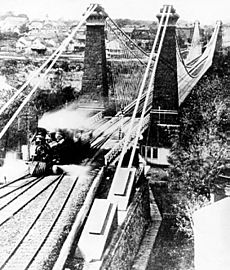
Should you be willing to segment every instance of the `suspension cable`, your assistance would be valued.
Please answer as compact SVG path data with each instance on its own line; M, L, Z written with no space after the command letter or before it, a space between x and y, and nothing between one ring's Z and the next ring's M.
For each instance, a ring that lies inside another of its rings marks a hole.
M114 21L109 17L108 19L112 22L117 29L130 41L134 46L146 56L149 57L149 54L147 53L139 46L123 31L117 24L115 21Z
M156 69L160 54L161 49L163 42L164 37L166 29L166 27L164 27L162 35L163 38L161 40L159 45L159 49L157 53L157 57L153 69L150 81L147 92L144 105L143 108L140 120L138 124L138 128L134 142L134 143L128 166L128 168L131 168L133 161L136 149L136 146L138 142L139 137L141 130L142 125L145 113L148 102L148 98L151 91L151 90L154 80ZM213 31L215 32L213 36L215 37L218 31ZM215 38L212 38L212 40L210 43L210 44L214 42ZM213 50L214 45L211 49ZM168 19L169 18L165 19L168 20ZM169 15L168 13L167 15ZM167 23L166 24L167 26Z
M150 81L148 87L147 93L146 95L144 104L141 115L138 125L138 127L134 141L134 143L131 154L128 166L128 168L131 168L133 161L138 141L142 126L143 121L148 103L149 96L151 92L152 88L154 91L154 81L156 70L160 55L164 39L167 27L172 6L169 6L167 13L166 18L163 29L160 41L158 48L157 55L156 53L156 58L153 69L151 75Z
M126 114L129 110L130 112L130 110L136 103L136 99L129 104L123 109L123 113ZM171 68L171 64L166 60L168 59L160 59L158 60L162 61L169 66L172 70L173 71L174 71L172 66ZM185 76L178 73L178 75L177 73L179 79L182 80ZM145 99L143 98L146 96L146 92L142 94L141 99ZM191 71L186 70L186 73L187 71L189 77L192 78L192 75L188 73ZM118 116L122 113L120 112L119 112L115 115ZM178 57L181 59L179 52L178 53ZM213 37L216 36L216 32L214 35L213 33ZM210 44L211 43L212 43L210 39L209 46ZM192 82L190 83L189 84L189 85L193 83ZM195 75L194 77L196 78ZM180 95L180 90L179 93ZM205 60L204 58L203 60Z
M199 58L200 59L199 63L195 63L195 65L191 66L189 70L187 65L186 65L181 57L178 44L177 45L177 52L179 59L179 60L182 64L182 66L187 74L189 76L194 79L195 78L199 77L199 74L195 75L192 75L192 71L203 62L213 57L213 55L215 47L217 35L219 31L219 22L218 22L215 28L212 36L209 42L206 47L205 51L203 53Z
M128 64L127 70L128 68L128 73L132 78L130 83L124 78L122 74L115 72L116 78L116 83L112 85L114 89L114 92L117 96L116 103L115 101L116 106L123 110L130 102L130 95L126 95L127 91L129 91L131 85L132 93L137 93L138 95L138 90L142 79L142 75L138 73L138 76L134 75L136 71L135 67L137 66L135 61L131 68ZM107 30L112 33L118 42L121 47L122 53L119 57L121 61L120 65L126 65L126 60L124 59L128 59L133 62L137 59L140 64L139 67L146 67L147 63L143 62L143 57L147 57L141 52L140 56L140 50L135 49L131 49L126 42L127 38L122 33L119 28L113 25L108 17L106 21ZM111 61L112 66L117 70L117 66L116 62Z
M107 21L107 25L108 25L110 29L121 42L124 47L126 47L129 52L135 57L136 57L141 64L145 65L145 63L139 58L135 52L128 47L128 46L116 32L112 28L108 22ZM119 28L118 30L120 30ZM146 57L146 54L145 55Z
M60 55L76 33L86 20L96 8L97 6L97 4L91 4L79 23L69 36L65 39L61 45L59 50L52 62L49 66L44 73L41 78L41 80L44 79L47 74L51 69ZM34 93L37 89L40 83L40 80L33 88L31 91L24 100L16 111L7 123L3 129L0 133L0 140L13 122L20 112L24 107L30 99Z
M50 62L60 51L64 45L65 43L65 39L62 43L48 59L43 63L41 67L40 67L34 72L33 73L28 79L14 94L0 109L0 116L8 107L22 91L27 87L34 77L38 75ZM68 39L68 38L69 37L65 38Z
M191 89L195 84L201 77L205 72L211 65L216 43L217 37L219 30L220 24L218 21L214 31L214 32L207 46L205 51L202 55L201 61L196 66L196 67L203 62L205 61L201 70L197 76L191 80L191 76L187 74L187 78L185 73L183 77L181 75L181 80L185 81L186 88L184 87L183 86L183 91L179 91L179 104L181 104ZM193 70L195 67L192 67ZM179 81L179 85L180 87L180 83ZM191 72L191 71L192 70L188 71Z
M130 124L129 129L126 136L125 135L125 140L119 160L116 171L114 177L115 179L116 174L120 168L121 167L124 156L127 150L128 144L130 138L136 115L139 105L140 101L145 85L150 68L152 61L153 55L155 54L155 50L159 36L161 31L161 27L163 23L165 14L166 12L166 6L164 6L162 14L157 32L152 49L150 55L143 79L139 92L138 96L131 120Z

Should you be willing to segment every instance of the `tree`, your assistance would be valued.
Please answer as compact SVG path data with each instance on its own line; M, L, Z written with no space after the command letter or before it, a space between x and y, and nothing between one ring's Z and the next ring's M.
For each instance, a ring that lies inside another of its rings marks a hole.
M54 81L53 79L51 90L44 90L38 88L36 92L32 97L31 101L26 105L0 141L0 148L4 153L9 150L18 150L19 140L23 144L27 143L26 120L26 116L30 111L30 131L33 133L36 127L38 118L40 116L45 112L56 109L75 99L74 90L71 86L64 86L63 81L63 71L60 67L59 69L55 69L54 76ZM0 117L0 131L1 131L20 105L27 95L32 90L29 85L16 99L7 109ZM7 75L6 76L11 82L17 80L14 75L18 73L18 66L16 60L9 60L5 61L3 67L1 68L2 74ZM0 91L0 98L2 105L5 103L13 96L15 89L5 89L2 91ZM18 124L20 121L20 125Z
M18 116L8 129L3 136L0 141L0 148L2 152L3 157L5 155L7 151L18 151L19 143L22 144L26 144L27 142L27 130L26 125L28 124L24 121L20 121L21 119L21 115L25 114L28 109L28 105L27 105ZM5 126L11 118L16 111L19 106L22 102L24 98L24 95L19 95L19 96L0 116L0 131L2 131ZM9 100L9 99L12 95L12 93L6 90L2 96L5 101ZM34 119L36 118L36 115L33 115ZM36 121L30 121L32 122L30 123L34 122ZM19 120L20 124L19 126ZM7 94L5 93L8 92Z
M229 81L225 79L212 76L206 76L193 90L186 102L181 109L181 128L180 132L174 140L169 161L170 165L169 172L169 186L172 191L176 189L180 191L180 197L175 204L177 224L179 229L191 236L192 236L192 215L195 210L209 203L210 193L213 189L217 178L223 166L223 161L226 156L226 136L224 132L222 120L226 110L225 101L225 95L229 85Z
M22 25L21 25L19 29L20 34L28 33L29 31L29 29L26 23Z
M15 60L5 60L3 66L1 68L1 74L4 75L13 75L18 72L18 68L17 61Z
M131 25L132 23L133 22L129 19L117 19L115 20L118 26L122 28L123 27L127 25Z

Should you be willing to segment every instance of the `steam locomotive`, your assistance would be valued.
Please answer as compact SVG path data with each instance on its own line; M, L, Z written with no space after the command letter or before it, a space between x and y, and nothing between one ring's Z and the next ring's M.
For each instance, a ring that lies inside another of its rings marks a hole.
M90 142L92 138L92 130L74 130L70 131L64 130L59 129L54 132L50 132L43 128L37 128L37 129L31 141L32 144L34 144L35 148L34 152L29 163L29 170L31 175L37 175L54 172L55 165L79 164L82 160L86 158L90 150Z

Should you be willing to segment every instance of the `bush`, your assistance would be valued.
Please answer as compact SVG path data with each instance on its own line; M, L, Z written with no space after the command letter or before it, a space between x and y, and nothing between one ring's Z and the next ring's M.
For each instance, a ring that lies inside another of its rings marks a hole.
M179 230L183 231L192 237L192 215L194 211L209 203L210 193L214 188L216 180L223 166L223 162L226 156L226 137L223 126L223 117L226 111L225 98L229 83L228 79L209 75L204 78L192 91L192 92L181 109L181 129L179 134L174 140L169 161L170 165L169 169L170 187L172 191L177 187L181 192L180 202L174 205L178 214L176 218Z

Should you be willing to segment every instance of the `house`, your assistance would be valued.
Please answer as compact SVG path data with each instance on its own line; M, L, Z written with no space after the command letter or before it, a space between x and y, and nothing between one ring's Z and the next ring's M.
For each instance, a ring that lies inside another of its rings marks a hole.
M17 52L21 52L29 54L33 52L36 52L40 54L44 54L47 50L49 46L50 47L53 45L49 45L45 44L45 42L40 39L36 37L30 36L22 36L24 37L20 37L16 43L16 50Z
M153 38L152 37L150 30L150 28L145 26L140 26L142 27L135 27L131 35L131 37L137 44L139 46L143 49L147 51L151 50L151 46Z
M113 41L108 41L106 44L106 54L108 58L118 58L122 55L123 51L121 44L116 40L111 40Z
M31 21L28 25L30 34L34 34L39 33L43 26L44 21L40 20L35 20Z
M39 54L44 54L46 52L47 48L41 41L41 40L37 38L38 39L33 40L31 44L31 50L37 52Z
M15 16L9 16L4 19L0 21L0 31L3 32L13 32L20 33L20 27L25 24L28 23L28 19L27 17Z
M24 36L22 37L21 37L17 40L16 45L16 52L25 52L27 48L31 46L31 39L28 38Z
M43 45L45 42L48 46L49 47L55 47L59 46L63 39L64 38L60 36L58 29L58 24L55 22L47 20L43 21L39 20L38 20L31 22L31 23L29 27L30 30L28 34L32 39L32 37L35 39L39 39L43 41Z
M41 35L43 35L43 38L48 37L48 39L53 39L57 37L57 32L58 34L57 27L57 23L48 19L48 17L46 17L46 19L43 24L42 28L40 30Z
M16 45L16 51L30 54L30 53L35 51L39 53L43 53L47 52L52 54L59 45L56 39L49 36L34 34L32 34L28 33L30 34L21 37L17 40Z
M134 27L135 26L124 26L126 27L122 27L121 30L131 38L133 33Z
M74 37L70 43L68 47L68 51L69 50L76 52L83 52L85 48L86 34L86 26L84 25L79 28ZM74 27L77 25L75 25L70 28L70 32L72 32Z

